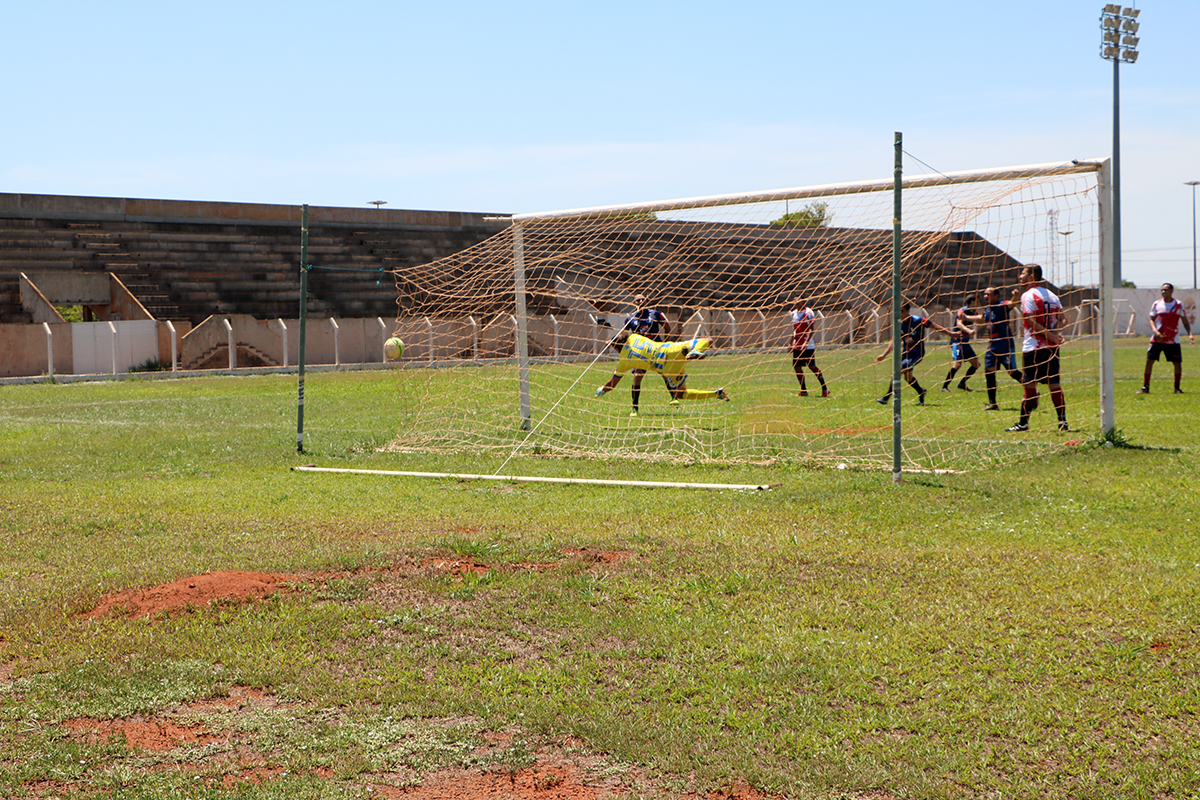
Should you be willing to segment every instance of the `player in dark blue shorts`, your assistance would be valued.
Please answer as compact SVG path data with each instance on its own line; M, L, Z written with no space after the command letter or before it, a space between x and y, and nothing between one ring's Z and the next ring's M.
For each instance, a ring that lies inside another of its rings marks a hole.
M985 380L988 394L988 401L983 410L999 410L996 396L997 390L996 373L1001 367L1019 384L1022 380L1022 373L1018 371L1009 318L1010 309L1019 304L1019 290L1014 290L1012 299L1008 301L1000 301L1000 291L995 287L988 287L984 293L984 306L980 314L974 315L967 314L961 318L966 322L985 325L988 337L988 347L984 355Z
M952 363L940 391L948 392L950 382L964 362L969 363L969 369L957 385L959 389L965 391L972 391L966 383L979 367L979 360L970 342L975 330L964 318L971 313L975 297L967 297L964 306L955 311L955 323L951 328L951 347Z
M634 296L635 311L625 320L623 329L646 337L657 342L662 341L661 337L671 334L671 324L665 315L647 304L647 298L641 293ZM646 371L642 369L633 369L632 404L631 416L636 417L639 413L640 387ZM670 392L669 382L667 387Z
M951 331L926 317L912 313L912 302L906 300L902 307L904 315L901 321L901 336L903 343L900 366L901 374L905 381L918 392L918 405L924 405L926 391L919 383L912 371L924 357L925 349L925 331L930 328L949 335ZM883 353L876 357L875 363L879 363L892 352L894 342L889 342ZM889 381L886 393L876 401L886 405L892 394L892 385Z

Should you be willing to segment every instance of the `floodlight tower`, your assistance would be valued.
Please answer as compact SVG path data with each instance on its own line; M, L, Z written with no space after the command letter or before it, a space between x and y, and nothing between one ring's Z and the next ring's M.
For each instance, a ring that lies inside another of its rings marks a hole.
M1113 62L1113 144L1112 167L1113 202L1113 287L1120 287L1122 283L1121 269L1119 135L1119 66L1120 62L1135 63L1138 56L1137 46L1139 41L1137 34L1139 27L1137 19L1141 11L1135 8L1124 8L1119 4L1105 4L1100 18L1102 37L1100 54L1102 58Z
M1200 181L1189 181L1184 184L1192 187L1193 225L1193 290L1197 290L1197 234L1196 211L1196 186L1200 185Z

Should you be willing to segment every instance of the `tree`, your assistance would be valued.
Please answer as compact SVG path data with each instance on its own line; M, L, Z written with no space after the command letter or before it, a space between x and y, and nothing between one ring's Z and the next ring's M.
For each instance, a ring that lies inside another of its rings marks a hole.
M788 213L769 223L775 227L800 228L813 228L829 226L833 217L828 208L828 203L821 201L815 201L807 204L798 211Z

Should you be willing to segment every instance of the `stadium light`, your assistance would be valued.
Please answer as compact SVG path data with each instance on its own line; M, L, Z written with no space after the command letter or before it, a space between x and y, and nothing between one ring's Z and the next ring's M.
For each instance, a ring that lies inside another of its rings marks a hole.
M1102 34L1100 52L1102 59L1113 61L1113 133L1112 178L1113 211L1112 218L1113 240L1113 288L1122 286L1121 257L1120 170L1119 105L1119 65L1123 62L1132 64L1137 61L1139 39L1136 35L1140 26L1138 19L1141 10L1116 4L1104 4L1100 24Z
M1196 213L1196 186L1200 185L1200 181L1189 181L1184 184L1192 187L1193 223L1193 290L1197 290L1197 236Z
M388 201L380 200L376 200L374 201L368 201L368 204L374 205L378 209L383 205L387 204Z
M1069 249L1069 236L1075 232L1072 230L1058 231L1064 238L1064 242L1066 269L1067 284L1074 287L1074 275L1071 265Z

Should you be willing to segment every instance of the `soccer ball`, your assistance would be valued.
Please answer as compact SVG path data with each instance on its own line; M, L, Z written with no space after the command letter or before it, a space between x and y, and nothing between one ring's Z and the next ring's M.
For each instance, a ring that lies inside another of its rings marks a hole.
M404 349L404 343L399 337L391 337L384 342L384 353L389 360L397 360L403 355Z

